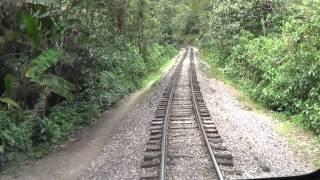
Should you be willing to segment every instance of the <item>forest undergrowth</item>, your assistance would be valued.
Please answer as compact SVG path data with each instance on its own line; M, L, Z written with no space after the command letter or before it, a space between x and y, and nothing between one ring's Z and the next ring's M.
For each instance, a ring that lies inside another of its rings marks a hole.
M42 157L64 141L68 135L92 123L97 115L112 106L129 93L143 86L143 80L158 71L160 67L177 54L177 48L188 45L197 46L200 50L219 71L227 76L254 100L273 110L289 117L292 121L309 129L319 136L320 130L320 0L301 0L293 1L264 0L260 1L226 0L174 0L170 1L138 0L1 0L0 4L0 170L11 162L22 162L26 159L33 159Z
M210 1L213 9L205 14L209 14L204 22L209 25L201 31L200 48L202 52L209 59L209 63L214 64L220 72L227 76L254 100L269 108L274 111L287 116L288 119L307 128L312 130L316 135L320 135L320 19L319 15L320 11L320 2L303 0L294 2L288 1L275 1L271 0L261 1L239 1L233 4L226 1Z
M146 76L156 71L176 55L178 50L174 46L169 26L160 26L162 20L166 17L160 13L162 7L161 3L148 1L143 2L138 0L128 2L124 0L94 1L77 1L73 0L51 1L36 1L6 0L0 2L0 170L6 167L11 163L16 164L27 160L40 158L65 141L67 136L77 131L82 127L92 124L98 115L116 103L126 95L141 87ZM175 11L173 6L171 12Z

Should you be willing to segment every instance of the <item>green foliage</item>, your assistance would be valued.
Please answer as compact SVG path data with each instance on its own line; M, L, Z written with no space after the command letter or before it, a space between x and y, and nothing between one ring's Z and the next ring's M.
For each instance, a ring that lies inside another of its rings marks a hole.
M8 73L4 78L4 88L5 90L4 95L1 99L0 97L0 102L1 102L7 105L7 109L8 111L11 107L20 108L19 104L12 98L14 98L15 88L16 81L14 76L12 74Z
M36 4L46 5L50 6L51 5L57 5L59 2L59 0L25 0L29 3Z
M4 124L0 130L0 163L5 164L18 154L28 154L34 158L42 157L55 145L64 141L69 134L75 132L82 126L90 124L98 114L116 103L123 97L141 86L143 79L152 72L157 71L160 66L176 54L175 48L168 44L174 42L173 24L172 16L177 16L179 3L162 1L144 0L89 0L66 0L58 1L54 0L24 1L13 0L0 3L0 94L1 105L0 116L0 123ZM23 115L32 112L32 118ZM25 139L25 144L17 138Z
M60 54L61 54L59 50L57 49L49 49L49 50L43 53L36 58L32 60L30 66L27 71L26 73L26 77L31 78L36 78L38 77L51 67L56 64L59 60Z
M17 108L21 108L20 107L17 102L16 103L13 99L9 98L0 98L0 102L7 104L8 106L12 106Z
M100 112L114 104L123 97L140 86L143 78L150 73L156 70L163 63L175 55L175 48L165 43L173 42L171 23L162 23L167 26L161 26L161 22L171 21L169 14L163 14L161 7L162 2L139 0L129 2L122 0L110 0L106 2L98 0L90 1L85 0L77 1L64 0L51 6L49 1L29 1L22 7L17 2L5 4L4 8L0 2L0 10L5 9L5 13L0 12L0 88L1 102L12 107L20 105L21 108L7 108L0 112L0 162L1 166L10 161L17 161L17 154L29 154L33 157L40 157L45 154L56 144L62 143L69 134L75 132L82 126L90 124ZM171 15L175 14L174 7L168 6L167 8ZM61 96L73 101L67 103Z
M5 112L0 111L0 169L3 167L4 163L10 160L15 160L13 155L16 153L24 153L30 151L32 146L31 135L32 137L32 117L31 115L27 113L23 113L23 114L25 121L23 122L17 122L13 119L12 114Z
M46 75L42 75L36 78L32 79L32 81L36 82L41 86L43 86L47 88L51 91L69 100L73 100L74 98L74 96L71 92L75 90L75 86L66 80L54 75L50 74Z
M60 51L56 49L49 49L49 50L31 61L30 67L28 69L26 73L26 77L30 78L32 82L36 82L41 86L47 87L50 91L51 91L70 100L74 98L72 93L70 92L75 90L75 89L74 85L67 81L55 75L49 74L48 75L42 74L46 71L52 66L56 64L59 61Z
M152 72L153 71L157 70L158 67L170 58L176 53L176 51L173 46L168 45L164 46L160 46L159 44L154 44L154 45L148 48L148 54L147 61L148 59L147 65L147 69Z
M34 17L30 15L23 14L22 16L23 20L26 30L28 36L31 40L34 46L38 48L39 47L40 47L43 35L42 34L38 20Z
M211 9L208 19L203 23L205 27L201 33L201 47L205 48L216 49L221 59L227 58L232 52L233 46L239 44L239 34L243 31L250 32L253 36L257 36L271 34L279 32L281 29L281 25L287 13L287 8L290 3L286 1L269 0L263 1L247 1L237 0L231 4L228 0L213 0L208 5Z
M304 1L288 4L284 2L277 6L278 10L269 11L269 9L261 8L268 6L272 7L281 2L266 1L261 4L249 4L243 11L254 14L259 11L262 12L262 16L257 14L251 20L228 16L231 12L222 10L224 8L231 10L234 13L241 15L243 10L239 11L238 5L229 5L237 8L230 8L229 6L218 2L222 13L214 14L214 19L225 19L225 24L216 24L223 21L214 21L215 32L210 31L205 32L206 36L213 38L208 43L204 42L202 46L206 48L212 58L212 62L217 64L221 69L235 81L242 85L242 88L255 99L260 102L276 111L282 111L293 116L295 121L300 123L320 134L319 104L320 96L320 38L319 34L320 24L320 19L318 15L320 13L319 2ZM221 30L230 34L221 34ZM222 41L229 42L221 46ZM261 24L262 20L270 25L265 24ZM226 21L225 17L230 17Z
M45 118L38 118L34 130L34 137L37 143L48 144L48 145L53 144L58 144L64 141L66 136L71 134L77 131L81 127L92 123L99 112L99 106L95 104L91 104L86 102L79 102L70 104L64 103L54 106L50 111L50 115Z
M4 84L5 92L5 96L8 97L12 98L14 96L15 90L16 81L15 77L11 74L10 73L8 74L4 77Z

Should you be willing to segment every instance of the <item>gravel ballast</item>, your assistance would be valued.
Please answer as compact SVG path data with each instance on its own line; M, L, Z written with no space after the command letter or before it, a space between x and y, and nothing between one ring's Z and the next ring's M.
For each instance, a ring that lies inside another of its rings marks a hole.
M197 58L195 62L198 74L198 78L203 96L208 109L211 115L212 119L216 121L217 128L220 134L223 138L225 144L234 157L235 167L242 172L242 176L230 176L231 179L240 178L266 177L275 176L283 176L304 174L313 170L307 163L299 159L295 154L294 149L291 148L284 138L277 133L277 127L280 123L274 120L270 117L247 109L238 101L229 88L220 81L208 77L205 73L208 67Z
M143 153L145 150L145 145L148 139L149 134L148 129L150 126L151 121L154 117L155 110L168 83L175 68L172 68L160 82L151 90L152 92L144 98L141 102L137 104L135 109L131 110L118 128L115 129L112 135L105 143L105 145L98 158L92 162L88 170L78 179L84 180L93 179L97 180L108 179L138 179L141 177L142 169L140 168L143 157ZM179 60L180 60L182 52L180 52Z
M168 121L168 133L167 137L168 141L167 145L169 161L166 175L166 179L171 180L179 180L194 179L209 180L216 179L216 175L214 171L213 165L208 150L204 141L198 124L192 109L183 108L187 105L192 105L192 101L189 75L190 65L190 58L191 54L190 50L182 65L181 71L175 87L171 107L170 117ZM187 124L186 122L192 122Z
M207 66L200 62L196 57L195 62L197 70L198 79L205 102L212 118L215 122L219 131L229 152L233 155L235 168L242 173L239 175L229 175L226 179L249 178L279 176L295 175L304 174L313 170L306 162L299 159L284 138L277 133L278 122L267 116L247 109L238 101L231 90L221 82L217 80L209 78L205 73ZM156 107L173 72L173 68L162 81L153 89L151 93L144 98L141 103L137 104L135 109L131 110L120 126L114 130L112 137L106 140L105 145L98 158L92 162L90 167L79 179L83 180L88 179L139 179L142 174L141 163L145 149L145 145L149 136L148 130L155 111Z
M145 150L145 146L150 134L148 130L154 117L155 110L170 79L174 69L173 67L159 83L152 88L138 103L132 102L133 108L120 108L120 113L112 113L105 119L106 123L99 123L89 131L81 132L80 140L71 143L66 148L62 148L59 152L53 153L43 160L30 165L31 167L11 177L0 177L0 179L30 179L35 180L46 179L59 180L67 179L94 180L101 180L110 179L114 180L123 179L139 179L144 172L141 168L141 164ZM289 145L286 139L277 133L277 128L281 122L274 120L270 117L263 114L250 110L242 105L237 99L232 89L220 81L210 78L205 73L208 69L207 65L202 62L196 57L195 62L197 73L199 83L206 106L210 113L211 117L214 121L227 149L233 156L233 160L237 174L241 171L241 175L228 175L225 179L250 178L295 175L304 174L313 170L311 165L299 158L295 153L295 149ZM185 138L186 143L197 145L201 139L194 136L195 139ZM183 148L181 154L189 153L191 149ZM203 157L202 162L206 165L207 158ZM205 171L196 177L204 176L207 172ZM179 61L183 53L181 50ZM131 103L125 100L125 104ZM118 118L118 114L124 115ZM182 176L181 179L189 179Z

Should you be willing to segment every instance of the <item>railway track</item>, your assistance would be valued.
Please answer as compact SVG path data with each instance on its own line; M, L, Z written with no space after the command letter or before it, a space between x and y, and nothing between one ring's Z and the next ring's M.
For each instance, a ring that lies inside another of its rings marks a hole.
M208 111L204 102L198 81L194 60L194 48L188 48L185 52L172 76L172 78L165 91L155 113L155 117L152 121L149 129L150 133L150 138L146 146L146 151L144 155L144 159L141 165L144 174L141 179L213 179L224 180L224 174L233 166L233 160L231 154L226 153L227 148L222 145L222 139L218 132L217 128Z

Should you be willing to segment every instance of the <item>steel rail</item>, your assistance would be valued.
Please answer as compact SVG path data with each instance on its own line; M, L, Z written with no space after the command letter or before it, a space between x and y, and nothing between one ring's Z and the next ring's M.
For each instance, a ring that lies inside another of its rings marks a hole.
M192 97L192 101L195 115L198 123L200 127L201 131L210 154L215 170L219 180L224 180L222 173L220 169L217 161L214 154L212 149L203 124L201 120L201 119L198 107L195 96L194 92L193 81L193 71L192 67L194 64L194 58L193 49L191 49L190 66L189 74L191 90ZM195 74L196 76L196 71Z
M189 51L189 49L188 47L180 62L174 74L175 77L172 85L170 89L170 93L169 98L167 104L165 119L164 118L161 145L161 153L160 168L160 172L159 176L160 180L165 180L166 176L167 157L167 138L168 122L170 114L171 104L173 96L173 90L175 89L177 80L180 72L181 70L182 64L186 58L187 55Z

